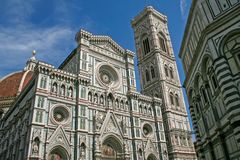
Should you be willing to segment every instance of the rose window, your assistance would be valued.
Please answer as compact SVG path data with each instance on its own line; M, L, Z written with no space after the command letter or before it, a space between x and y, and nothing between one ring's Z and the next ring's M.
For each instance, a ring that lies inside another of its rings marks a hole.
M120 76L117 72L117 71L114 67L109 64L105 63L101 63L97 66L96 70L97 76L96 76L98 81L100 84L101 85L105 87L114 88L118 88L120 85Z
M149 124L144 124L143 129L143 134L146 136L150 136L153 132L152 126Z
M53 111L53 118L55 122L59 123L63 123L67 122L70 116L69 112L65 107L61 106L58 106L54 108Z

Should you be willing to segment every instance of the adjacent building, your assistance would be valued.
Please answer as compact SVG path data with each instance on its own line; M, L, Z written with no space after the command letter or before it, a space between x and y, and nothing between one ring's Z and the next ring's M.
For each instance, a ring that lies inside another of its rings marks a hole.
M240 70L240 0L193 0L189 15L181 48L179 55L182 60L186 77L184 84L188 96L193 125L196 135L195 149L199 159L210 160L222 159L223 160L237 160L240 156Z
M36 59L34 54L28 61L24 70L7 76L0 81L0 86L5 86L4 96L13 95L14 99L10 103L11 107L4 106L4 115L0 122L0 160L20 160L24 159L35 160L92 160L166 160L170 159L183 160L192 160L196 159L195 151L193 146L190 129L180 84L175 60L167 27L167 18L151 7L146 7L132 22L135 36L142 93L137 92L134 65L134 53L123 48L108 36L96 35L81 29L76 35L77 46L58 68Z

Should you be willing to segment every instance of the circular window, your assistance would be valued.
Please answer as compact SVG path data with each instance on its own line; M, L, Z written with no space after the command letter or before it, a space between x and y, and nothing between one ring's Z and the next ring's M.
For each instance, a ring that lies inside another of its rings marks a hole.
M109 74L107 73L103 73L105 72L101 73L100 72L100 77L102 81L106 84L108 84L112 81Z
M143 134L146 136L150 136L152 134L153 130L151 125L149 124L144 124L143 129Z
M69 120L70 115L69 111L66 107L60 106L58 106L54 108L53 111L53 115L52 113L53 118L56 123L62 123L60 124L65 123Z
M98 65L96 69L97 77L96 75L97 79L101 85L107 87L116 88L120 86L120 75L119 75L114 67L106 63L102 63Z

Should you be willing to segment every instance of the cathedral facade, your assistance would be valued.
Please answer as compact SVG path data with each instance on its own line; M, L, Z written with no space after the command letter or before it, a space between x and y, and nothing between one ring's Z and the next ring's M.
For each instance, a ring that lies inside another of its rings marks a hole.
M183 40L181 50L179 55L182 60L186 77L184 85L187 91L193 124L196 135L196 139L195 146L198 159L205 160L238 160L240 156L240 83L240 18L239 14L240 8L240 1L234 0L193 0Z
M134 67L134 53L120 46L108 36L94 35L84 30L80 30L76 35L77 46L58 68L36 59L35 54L28 61L24 71L6 76L0 83L7 82L12 79L20 83L14 87L10 84L16 90L11 94L16 97L9 108L0 121L0 160L20 160L24 159L35 160L45 159L50 160L123 160L165 160L170 159L183 160L192 160L196 159L188 120L180 84L175 60L167 27L167 18L151 7L147 7L131 22L135 35L142 94L136 91L136 83ZM5 88L6 92L10 89Z

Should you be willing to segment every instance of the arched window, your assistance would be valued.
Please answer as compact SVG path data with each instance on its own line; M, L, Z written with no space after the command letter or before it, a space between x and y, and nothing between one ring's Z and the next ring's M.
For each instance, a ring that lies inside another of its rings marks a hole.
M144 38L142 42L143 46L143 50L145 55L149 53L150 51L150 46L148 38L145 38L145 40Z
M42 88L46 88L47 80L47 78L46 77L42 77L40 83L40 87Z
M160 49L165 52L166 52L166 46L164 37L161 35L159 35L159 41Z
M86 98L86 89L87 88L83 87L81 89L81 98Z
M168 71L168 67L165 63L164 69L165 71L165 75L168 77L169 76Z
M174 105L174 101L173 94L171 91L169 97L170 97L170 101L171 105Z
M155 67L151 66L151 73L152 79L155 78L155 73L154 68Z
M205 89L202 87L201 86L201 90L200 88L203 100L204 103L207 103L208 101Z
M176 93L175 95L175 100L176 106L179 106L179 97Z
M232 68L236 68L237 69L232 69L233 74L235 74L239 73L240 69L240 30L233 32L227 36L227 38L224 44L223 51L223 52L227 58L229 62L230 67Z
M150 81L149 73L147 69L145 71L146 76L146 80L147 82Z
M169 70L170 74L170 77L173 79L174 78L173 69L171 66Z

